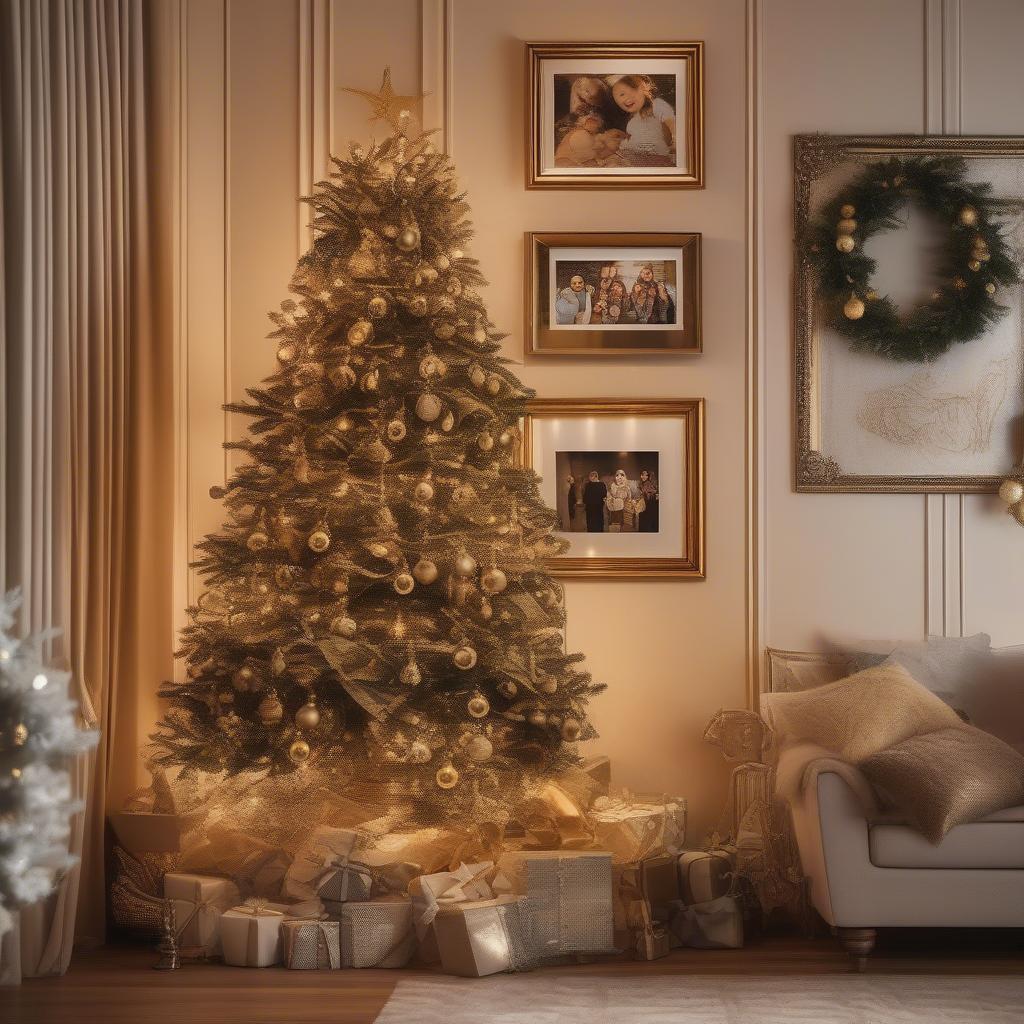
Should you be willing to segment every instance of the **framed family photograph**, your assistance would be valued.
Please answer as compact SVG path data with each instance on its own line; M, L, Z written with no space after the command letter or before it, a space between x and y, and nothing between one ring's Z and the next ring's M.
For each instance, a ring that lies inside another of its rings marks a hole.
M701 352L700 295L701 235L694 233L530 233L525 236L526 292L525 354L547 356L685 355Z
M703 125L703 42L671 43L528 43L526 49L527 71L527 188L704 188Z
M524 463L541 477L540 494L558 514L557 532L571 543L568 554L548 560L549 571L560 576L704 578L704 399L535 399L530 404L523 431Z
M795 334L796 490L814 492L995 492L1006 473L1019 463L1024 433L1024 298L1020 271L1024 246L1024 137L802 135L795 138Z

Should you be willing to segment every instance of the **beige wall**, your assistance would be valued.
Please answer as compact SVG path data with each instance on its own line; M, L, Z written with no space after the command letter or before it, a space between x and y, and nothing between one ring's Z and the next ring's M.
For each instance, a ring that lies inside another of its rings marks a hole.
M1008 0L862 0L853 17L845 0L645 0L642 19L590 0L379 0L176 0L180 86L170 106L183 143L175 202L181 242L175 288L178 317L178 476L176 608L183 608L195 585L185 569L190 545L221 519L206 490L226 472L220 442L245 426L227 421L218 407L273 368L266 312L285 296L288 277L307 234L295 197L323 172L326 152L370 135L364 104L336 87L375 88L386 63L400 92L429 91L428 117L442 129L468 191L478 233L474 251L491 283L487 298L493 319L510 333L505 353L521 364L524 230L684 230L704 233L704 354L693 360L527 363L520 375L544 396L702 396L707 399L708 577L705 581L569 581L569 647L586 651L592 672L611 687L592 709L602 738L593 747L611 754L619 783L686 794L692 801L695 843L714 824L725 796L727 772L700 732L716 708L745 705L763 645L804 647L832 635L905 636L988 628L1000 644L1023 641L1013 582L996 568L1024 563L1024 540L986 498L795 495L792 491L789 291L791 220L790 135L796 131L1024 131L1015 40L1024 28L1024 5ZM697 192L527 192L523 187L524 40L704 39L707 47L707 189Z

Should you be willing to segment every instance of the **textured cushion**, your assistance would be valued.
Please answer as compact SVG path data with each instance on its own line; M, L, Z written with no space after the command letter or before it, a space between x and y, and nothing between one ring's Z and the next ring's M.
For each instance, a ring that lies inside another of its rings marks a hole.
M1024 870L1024 806L1016 806L989 815L979 821L959 825L951 829L939 844L933 845L917 831L904 824L871 824L869 834L870 860L876 867L1011 870Z
M912 678L905 668L893 662L887 662L832 683L804 692L770 694L762 704L762 711L782 742L810 741L836 753L845 760L856 762L912 736L956 725L960 722L955 712Z
M934 843L938 843L955 826L975 821L1001 809L1024 803L1024 757L997 738L972 727L962 725L912 737L870 756L860 763L860 767L884 800L905 814L908 821Z

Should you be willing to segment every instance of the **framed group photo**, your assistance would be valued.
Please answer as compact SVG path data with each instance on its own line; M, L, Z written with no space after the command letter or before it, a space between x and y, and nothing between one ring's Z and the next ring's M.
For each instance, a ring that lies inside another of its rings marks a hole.
M528 43L526 49L527 69L527 188L703 188L703 42L683 43Z
M524 463L541 477L540 496L558 515L557 533L571 543L568 554L548 559L548 570L559 576L704 578L704 399L534 399L530 404L523 431Z
M701 235L696 233L574 233L528 232L525 238L526 321L524 334L526 355L543 356L685 355L699 353L702 347L700 311Z

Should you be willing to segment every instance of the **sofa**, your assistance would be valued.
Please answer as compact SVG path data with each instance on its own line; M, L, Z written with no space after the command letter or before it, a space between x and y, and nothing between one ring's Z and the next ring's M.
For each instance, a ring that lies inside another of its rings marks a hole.
M1008 807L977 821L953 827L936 846L899 817L883 810L869 782L856 766L836 759L827 751L797 745L779 750L777 758L777 794L787 807L812 905L836 933L860 971L865 969L880 927L1024 927L1024 805ZM843 678L856 669L850 656L769 650L767 654L767 692L762 694L762 710L769 719L773 693L807 689ZM1014 713L1019 710L1024 678L1011 673L1016 699ZM1021 655L1018 649L992 657ZM955 702L956 693L941 696ZM1009 743L1021 737L1003 736ZM994 714L990 706L981 716Z

